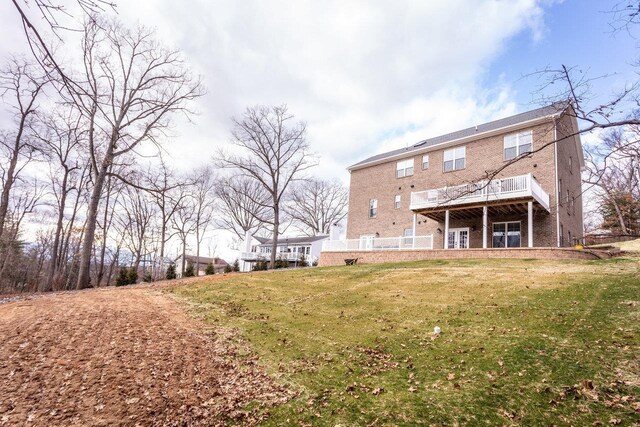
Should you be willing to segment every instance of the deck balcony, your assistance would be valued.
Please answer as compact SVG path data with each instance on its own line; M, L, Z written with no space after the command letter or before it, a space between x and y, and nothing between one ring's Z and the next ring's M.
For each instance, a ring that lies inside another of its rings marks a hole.
M549 212L549 194L544 191L538 181L530 174L504 178L499 178L454 186L426 190L411 193L410 209L415 212L420 212L457 207L488 204L511 200L521 200L532 199Z
M272 254L265 252L246 252L241 254L240 259L244 261L270 260ZM276 259L281 259L293 262L300 260L303 254L294 252L276 252ZM308 258L310 256L307 254L303 255Z

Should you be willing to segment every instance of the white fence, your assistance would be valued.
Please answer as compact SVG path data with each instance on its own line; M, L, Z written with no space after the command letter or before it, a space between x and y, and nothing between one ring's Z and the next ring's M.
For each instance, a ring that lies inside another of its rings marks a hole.
M526 196L532 196L548 210L549 206L549 196L531 174L517 176L480 182L415 192L411 192L411 209L416 209L484 201Z
M425 235L427 236L403 237L391 237L387 238L373 237L363 237L359 239L335 240L328 240L324 242L323 251L331 251L335 252L342 251L375 251L396 250L419 249L433 249L433 235Z

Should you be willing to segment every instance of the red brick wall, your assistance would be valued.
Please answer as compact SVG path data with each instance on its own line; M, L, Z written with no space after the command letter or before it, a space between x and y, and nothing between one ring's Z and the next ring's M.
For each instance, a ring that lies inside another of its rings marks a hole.
M558 121L557 128L558 178L562 180L562 197L559 198L558 215L560 222L563 226L564 242L564 246L571 246L572 242L568 239L570 234L572 238L576 237L580 238L583 234L582 188L581 173L578 158L579 154L576 148L575 138L579 138L579 136L574 136L575 130L572 123L572 117L565 113ZM569 190L570 200L574 199L573 205L566 202L566 191ZM555 204L552 209L556 209Z
M351 171L351 177L347 231L347 238L355 239L365 234L377 234L381 237L394 237L401 236L405 228L412 228L412 213L409 209L411 192L482 180L487 173L505 165L503 157L503 140L505 133L462 144L466 146L466 169L443 173L443 154L445 149L436 149L426 153L408 154L406 158L396 159L377 165ZM550 196L550 205L555 207L556 201L554 147L550 145L544 150L524 158L502 170L497 176L505 177L531 173L540 183L542 187ZM534 246L556 246L556 215L538 212L534 219ZM419 215L416 235L434 235L434 248L442 248L444 243L444 233L438 233L437 228L444 230L444 224ZM520 131L533 129L534 150L554 140L554 125L551 121L537 126L522 127ZM476 222L470 223L459 223L451 221L450 228L476 225L476 231L471 233L471 247L481 247L482 231L481 214ZM395 178L397 160L404 160L414 157L414 176L402 178ZM526 246L527 215L525 214L508 220L521 220L522 245ZM372 198L378 199L378 213L376 218L368 218L369 202ZM422 154L429 154L429 168L422 171L421 164ZM491 223L507 220L507 218L495 218L489 217L489 245L491 245ZM397 194L401 195L401 209L394 209L394 197Z
M330 266L345 265L344 260L358 258L358 264L393 262L400 262L437 259L484 259L489 258L512 259L577 259L590 260L610 257L607 252L601 251L596 252L569 248L522 248L518 249L482 249L446 250L442 249L432 250L414 250L380 251L322 252L319 261L319 266Z

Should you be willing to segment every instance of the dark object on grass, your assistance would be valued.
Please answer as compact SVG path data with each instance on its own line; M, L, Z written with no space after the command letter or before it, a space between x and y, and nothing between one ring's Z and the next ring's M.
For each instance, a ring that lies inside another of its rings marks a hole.
M356 259L346 259L344 260L346 265L355 265L357 263L358 259L359 258L354 258Z

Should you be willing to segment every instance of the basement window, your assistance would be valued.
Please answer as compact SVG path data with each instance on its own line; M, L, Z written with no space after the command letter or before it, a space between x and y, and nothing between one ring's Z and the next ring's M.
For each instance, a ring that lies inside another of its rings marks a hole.
M514 222L509 222L493 223L493 239L492 243L494 248L504 248L521 247L521 225L519 221Z

